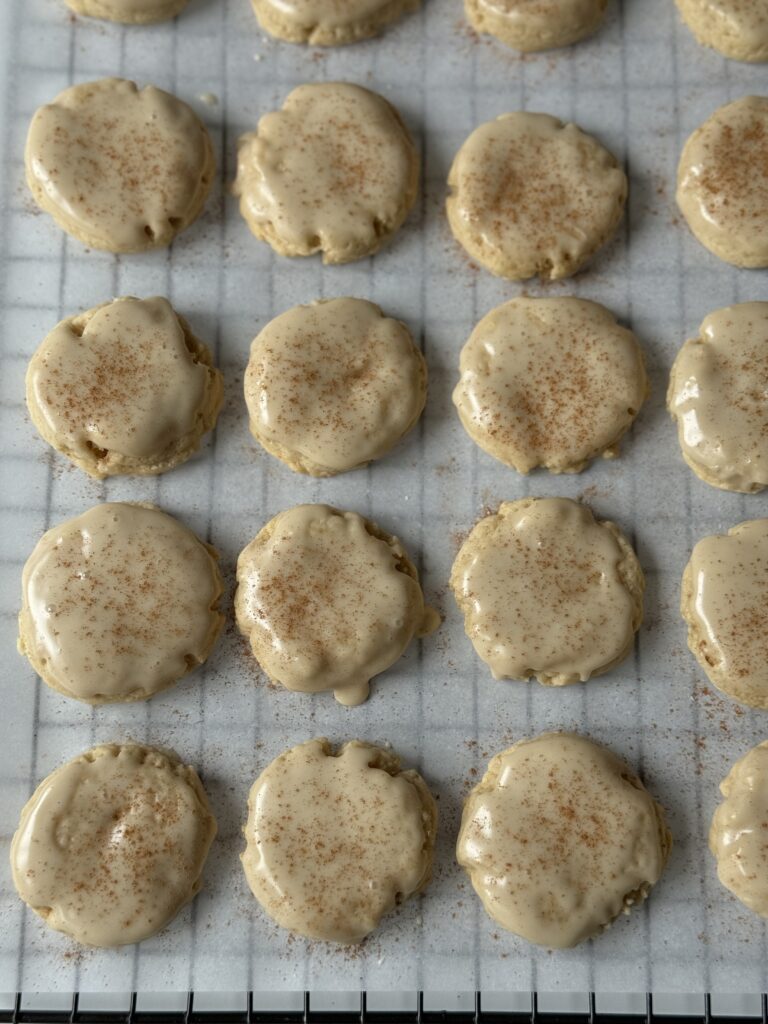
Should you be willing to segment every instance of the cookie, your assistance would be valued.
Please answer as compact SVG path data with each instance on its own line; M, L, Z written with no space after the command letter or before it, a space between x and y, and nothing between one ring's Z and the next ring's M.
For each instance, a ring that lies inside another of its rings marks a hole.
M721 260L743 268L768 267L768 234L764 227L768 217L768 97L748 96L721 107L690 136L683 149L677 173L677 203L690 229L698 241Z
M607 749L573 733L552 732L516 744L492 759L484 776L465 801L456 855L490 917L502 927L535 944L551 948L569 948L605 930L617 917L643 902L662 873L673 842L661 809L627 765Z
M683 574L681 598L681 613L688 626L688 645L713 685L739 702L757 708L768 709L768 518L741 522L723 535L713 535L700 540L695 546Z
M244 135L239 139L237 176L232 190L240 200L240 212L254 235L285 256L308 256L322 251L325 264L347 263L374 254L401 225L416 200L420 161L410 136L396 109L378 94L349 83L331 82L303 85L289 93L281 110L262 116L256 132Z
M235 612L240 631L250 642L253 654L270 679L290 690L311 693L332 690L338 702L349 706L363 703L369 694L369 679L388 668L401 656L413 638L432 632L440 622L436 612L425 605L417 573L399 541L356 513L320 505L298 505L275 516L238 556Z
M452 397L466 432L484 451L524 474L541 465L553 473L580 472L598 455L611 459L619 454L620 439L631 426L649 391L642 353L633 332L621 327L606 308L596 303L572 297L548 299L520 297L497 307L480 320L460 354L460 378Z
M574 124L566 124L547 114L514 112L481 125L464 142L454 160L448 179L447 216L454 236L472 258L496 275L520 281L537 275L552 280L574 275L613 235L623 215L627 194L627 178L611 153Z
M127 24L149 24L171 19L181 12L186 6L189 0L64 0L76 14Z
M507 45L524 52L533 52L563 47L581 40L595 32L602 22L608 0L465 0L465 10L468 21L476 32L494 36Z
M393 908L422 890L430 881L437 824L437 807L423 779L415 770L401 771L399 758L392 752L355 739L334 751L327 739L313 739L281 754L262 772L250 791L245 832L247 846L241 858L249 886L266 913L282 927L309 938L348 944L360 943Z
M768 62L768 0L677 0L677 6L684 20L700 44L713 48L725 56L735 60L750 62Z
M123 79L109 78L70 87L34 114L28 133L25 154L27 182L36 202L65 231L91 248L118 253L133 253L168 246L179 232L188 227L200 214L214 178L215 162L208 131L189 106L174 96L150 85L139 90L135 83Z
M223 399L222 375L212 365L209 349L194 336L187 321L163 298L140 299L129 297L117 299L61 321L48 335L33 356L26 374L26 399L30 417L44 439L90 475L99 479L116 474L159 474L187 460L199 448L202 436L214 427Z
M200 890L202 870L218 827L195 769L180 762L174 753L134 744L100 744L54 771L38 787L24 809L10 849L13 880L19 895L49 926L88 946L113 947L142 941L163 929Z
M208 658L225 620L218 606L224 585L217 565L218 553L180 522L153 506L106 502L45 532L25 564L22 579L22 606L19 618L19 648L46 684L66 696L94 704L146 699L171 685Z
M302 43L314 46L331 46L348 44L377 35L382 29L402 16L418 9L421 0L251 0L253 8L262 29L276 37L294 43Z
M768 485L768 302L749 302L720 309L706 317L700 328L698 337L687 341L680 350L672 368L667 398L668 409L677 424L679 441L684 459L700 478L713 486L744 493L755 493Z
M379 306L362 299L340 298L294 307L271 321L254 340L243 384L253 437L268 451L296 471L320 477L330 476L363 466L387 453L417 422L426 401L427 367L405 324L385 316Z
M631 545L614 523L596 519L588 508L567 498L528 498L501 504L497 513L480 520L467 537L454 562L450 583L465 623L465 630L480 658L490 667L493 677L520 680L536 678L540 683L553 686L582 682L619 664L630 652L642 619L644 576Z

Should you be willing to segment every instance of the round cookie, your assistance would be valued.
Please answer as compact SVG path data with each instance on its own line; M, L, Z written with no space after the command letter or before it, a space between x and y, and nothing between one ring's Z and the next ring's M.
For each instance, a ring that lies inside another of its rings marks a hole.
M465 630L480 658L490 666L493 677L523 680L533 677L544 685L559 686L584 681L617 665L629 654L642 619L642 601L645 579L631 545L613 522L597 520L586 506L566 498L529 498L501 504L497 513L480 520L467 537L454 562L450 583L465 621Z
M379 307L363 299L341 298L294 307L271 321L254 340L244 381L245 397L249 412L251 433L262 446L294 470L322 478L363 466L387 453L412 428L422 412L426 399L427 367L405 324L385 316Z
M701 45L713 48L725 56L739 61L756 62L768 61L768 0L677 0L677 6L684 20Z
M18 646L45 683L63 695L94 704L145 699L168 687L208 658L225 620L218 607L223 588L215 549L200 541L185 525L151 505L106 502L46 532L33 550L23 570Z
M690 136L682 151L677 174L677 203L690 229L699 242L720 259L739 267L756 268L768 266L768 234L764 227L768 217L768 97L748 96L721 107Z
M109 744L97 746L55 770L39 786L25 806L11 846L13 881L20 896L49 926L88 946L113 947L142 941L163 929L200 890L202 871L217 828L203 787L193 767L182 764L174 753L134 744Z
M569 948L606 929L619 915L642 903L662 874L672 843L662 810L627 765L607 749L575 734L555 732L517 743L491 760L485 775L466 800L457 847L457 860L466 871L489 916L504 928L535 944L553 948Z
M360 943L394 907L422 890L430 881L437 824L437 806L423 779L415 770L401 771L399 758L390 751L355 740L334 751L327 739L313 739L281 754L262 772L250 791L245 832L247 846L241 857L248 884L264 910L281 926L309 938L347 944Z
M433 631L440 622L435 610L425 606L417 572L399 541L356 513L320 505L298 505L273 517L238 557L235 609L239 629L250 642L253 654L270 679L290 690L311 693L332 690L337 701L348 706L360 704L368 697L370 679L390 666L401 656L412 639Z
M165 298L140 299L129 297L116 299L59 322L33 355L26 374L26 399L30 417L44 439L90 475L99 479L116 474L158 474L184 462L199 448L202 436L214 427L223 399L222 375L212 365L208 348L194 336L187 321L176 313Z
M405 14L417 10L422 0L251 0L253 8L262 29L280 39L295 43L304 43L313 46L331 46L348 44L377 35L385 27Z
M70 87L35 112L28 132L25 155L27 183L38 206L51 215L61 228L87 246L116 253L135 253L169 245L176 235L190 225L200 214L214 178L215 162L208 131L189 106L171 94L149 85L140 90L133 82L116 78L107 78Z
M595 32L602 22L608 0L465 0L465 12L470 25L479 33L486 33L494 36L507 45L524 52L533 52L563 47L581 40Z
M281 109L261 117L257 130L239 139L237 176L232 190L240 199L240 211L253 234L281 255L308 256L322 251L324 264L347 263L373 254L400 227L417 198L419 159L410 136L396 109L378 94L349 83L331 82L303 85L290 92Z
M633 332L621 327L606 308L596 303L571 297L549 299L520 297L495 308L478 322L460 355L460 378L452 397L466 432L484 451L524 474L541 465L552 472L581 472L598 454L611 459L619 454L619 440L630 427L649 391L642 353Z
M757 708L768 709L768 532L768 518L741 522L723 535L713 535L700 540L695 546L683 574L681 597L681 613L688 626L688 645L713 685L739 702Z
M186 6L189 0L64 0L76 14L127 24L145 25L171 19L181 12Z
M627 178L611 153L574 124L566 124L548 114L519 112L503 115L478 127L462 145L449 172L446 208L451 231L472 258L496 275L520 281L537 275L550 281L575 274L613 234L621 220L627 196Z
M762 742L734 764L720 787L724 800L715 810L709 834L709 847L717 862L717 871L720 882L747 907L764 918L768 918L768 878L765 871L765 864L768 857L768 833L765 828L768 817L768 742Z
M698 337L687 341L678 353L671 372L667 400L669 411L677 423L680 446L686 462L702 480L716 487L744 493L755 493L768 485L768 302L749 302L720 309L707 316L701 326Z

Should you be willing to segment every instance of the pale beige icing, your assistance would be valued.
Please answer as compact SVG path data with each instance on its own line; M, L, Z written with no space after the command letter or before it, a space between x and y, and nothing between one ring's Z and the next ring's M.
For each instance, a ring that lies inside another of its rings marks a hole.
M612 458L619 454L619 441L631 425L645 399L648 387L641 350L633 333L619 325L606 307L573 297L550 299L520 297L497 307L480 320L462 350L460 360L460 378L452 397L466 431L479 446L497 459L525 474L540 465L554 472L579 472L597 455Z
M238 169L233 191L240 199L240 210L252 232L285 256L305 256L322 251L325 263L345 263L374 253L405 219L416 198L419 166L415 147L397 111L382 96L350 83L331 82L303 85L289 93L281 109L261 117L257 131L240 137L238 152Z
M712 820L709 836L709 847L717 861L717 871L720 881L747 907L763 917L768 917L768 794L768 742L762 742L734 764L720 787L724 800L717 808Z
M698 337L687 341L680 350L671 372L667 401L670 412L677 423L679 440L684 458L698 476L714 486L745 493L756 492L768 486L768 302L749 302L714 311L702 323Z
M568 948L602 931L622 913L643 901L662 874L672 842L661 809L626 765L610 751L576 734L547 733L516 744L493 758L481 782L472 790L465 804L457 847L457 860L465 868L489 915L501 926L531 942L552 948Z
M522 680L534 677L543 684L559 686L586 680L613 667L628 655L642 618L643 574L631 546L613 523L596 520L588 508L567 498L529 498L502 504L497 512L477 522L454 561L450 583L464 619L466 632L480 658L488 664L494 677Z
M45 440L93 477L101 478L116 474L152 474L162 472L188 459L199 446L202 435L214 426L223 397L222 375L211 365L211 355L165 298L138 299L130 297L117 299L60 322L36 350L26 375L26 397L30 416Z
M601 245L612 236L621 219L627 195L627 178L611 153L573 124L566 124L546 114L517 112L503 115L478 127L462 145L449 172L447 214L454 235L472 257L493 273L510 279L525 279L538 275L546 279L564 278L577 272Z
M401 771L399 758L391 752L361 741L347 742L335 753L326 739L314 739L284 752L267 767L252 786L248 802L249 816L244 832L248 843L241 859L248 882L261 907L281 926L308 937L347 944L361 942L378 924L383 915L425 887L430 880L437 821L437 807L421 776L413 770Z
M425 606L417 572L399 542L357 514L319 505L299 505L275 516L239 555L237 566L236 618L240 630L250 641L254 655L269 677L292 691L313 692L333 690L337 701L347 705L361 704L368 696L370 678L394 664L413 638L431 632L440 623L435 611Z
M762 62L768 60L768 0L676 0L682 16L697 39L703 45L708 46L733 59L751 62Z
M718 108L687 140L680 159L677 176L677 203L691 230L699 242L722 260L740 267L754 268L768 266L768 234L764 227L768 217L768 97L748 96Z
M465 8L468 20L476 31L493 35L508 45L525 52L539 51L570 45L593 33L601 23L607 4L607 0L465 0Z
M320 46L342 45L376 35L383 28L406 13L418 9L421 0L252 0L252 5L262 28L276 37L292 42Z
M287 463L294 470L324 477L359 467L385 454L411 429L423 410L426 397L426 365L405 324L385 316L379 307L363 299L341 298L294 307L271 321L254 340L244 383L252 435L270 452Z
M207 659L221 629L224 620L218 606L223 587L214 549L202 543L188 528L156 507L106 502L45 532L25 564L22 580L22 606L19 618L19 648L47 684L67 696L95 704L144 699L167 687Z
M95 747L54 771L40 784L24 809L10 849L13 880L20 896L51 927L89 946L109 947L138 942L160 932L200 890L202 870L217 828L196 770L181 763L174 754L135 744L108 744Z
M768 518L742 522L724 535L708 536L697 543L684 572L682 584L681 612L688 625L688 644L712 683L734 699L753 707L768 708L768 529Z
M189 0L65 0L69 7L78 14L128 24L148 24L170 19L182 11Z
M205 127L189 106L174 96L150 85L139 90L133 82L114 77L73 86L36 111L30 126L25 153L27 182L38 205L52 215L61 228L92 248L124 253L137 252L169 245L173 238L198 217L212 184L215 167L211 143Z

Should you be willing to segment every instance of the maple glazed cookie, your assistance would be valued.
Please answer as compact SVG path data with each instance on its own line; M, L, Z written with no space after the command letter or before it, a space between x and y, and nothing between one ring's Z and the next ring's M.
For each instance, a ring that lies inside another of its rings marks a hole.
M697 240L719 258L738 267L755 268L768 266L768 234L764 227L768 217L768 97L748 96L719 108L689 137L682 151L677 174L677 203L689 227Z
M648 387L641 348L632 332L620 326L608 310L596 303L572 297L549 299L520 297L497 307L480 320L460 354L460 378L452 397L467 433L484 451L524 474L541 465L552 472L581 472L598 454L610 459L618 455L620 439L630 427L647 395Z
M331 46L351 43L377 35L387 25L419 7L421 0L252 0L252 5L261 27L273 36L293 43L304 43L314 46Z
M142 941L163 929L200 890L202 870L218 827L195 769L180 762L174 753L134 744L108 744L97 746L55 770L40 784L24 809L10 849L13 879L19 895L49 926L88 946L111 947Z
M270 678L290 690L312 693L331 690L340 704L360 705L368 696L370 679L392 665L401 656L412 639L433 631L440 622L436 612L425 605L417 573L399 541L356 513L320 505L298 505L273 517L238 557L235 609L239 629L249 640L255 657Z
M249 886L265 911L281 926L306 937L346 944L360 943L394 907L422 890L430 881L437 824L437 806L422 777L415 770L401 771L399 758L392 752L355 739L334 751L327 739L313 739L281 754L262 773L252 787L248 801L249 815L245 830L247 845L241 859Z
M82 15L127 24L149 24L173 18L186 7L188 0L66 0L67 5L75 12Z
M713 535L700 540L695 546L683 574L681 600L681 613L688 626L688 645L711 682L720 690L741 703L757 708L768 708L768 529L768 518L741 522L723 535Z
M669 411L677 423L680 446L686 462L703 481L721 488L744 493L755 493L768 485L768 302L749 302L720 309L707 316L701 326L698 337L687 341L678 353L671 372L667 401Z
M768 0L677 0L677 6L684 20L698 41L703 45L713 48L725 56L739 61L756 62L768 61Z
M542 113L517 112L503 115L478 127L461 146L449 173L446 209L452 232L470 256L494 274L519 281L535 276L554 280L575 274L614 233L621 219L627 196L627 178L611 153L576 126Z
M379 307L363 299L341 298L295 307L272 320L254 340L243 384L252 433L265 449L295 470L317 476L329 476L359 467L387 453L413 426L423 410L426 398L427 367L405 324L385 316Z
M492 759L484 776L465 801L456 857L467 873L488 914L502 927L537 945L567 949L604 930L621 914L642 903L663 872L672 843L663 812L628 766L610 751L576 734L553 732L520 742Z
M614 523L596 519L588 508L567 498L528 498L501 504L497 513L480 520L467 537L454 562L450 583L465 621L465 630L480 658L490 666L493 677L523 680L533 677L545 685L559 686L584 681L615 666L628 655L641 622L644 577L632 547Z
M349 83L333 82L302 85L289 94L280 110L261 117L257 130L239 138L237 175L232 190L240 199L240 210L253 234L284 256L308 256L321 251L326 264L346 263L375 253L403 223L417 196L419 160L412 140L396 109L378 94Z
M45 440L90 475L100 479L115 474L159 474L185 461L199 448L202 435L214 427L223 398L222 376L211 364L211 356L205 345L194 336L188 323L162 298L140 299L129 297L117 299L61 321L42 343L33 356L26 374L26 398L30 417Z
M176 235L190 225L200 214L214 178L215 163L208 131L189 106L171 94L149 85L139 90L133 82L116 78L107 78L70 87L34 114L28 134L25 154L27 183L38 206L53 217L62 229L91 248L118 253L132 253L168 246Z
M64 695L94 704L145 699L166 688L206 660L225 621L218 607L223 588L215 550L202 542L183 524L153 506L123 503L104 503L45 532L25 564L22 579L22 606L19 618L19 648L46 684Z
M477 32L490 34L509 46L524 52L533 52L566 46L581 40L596 31L603 19L608 0L465 0L465 10L469 23Z

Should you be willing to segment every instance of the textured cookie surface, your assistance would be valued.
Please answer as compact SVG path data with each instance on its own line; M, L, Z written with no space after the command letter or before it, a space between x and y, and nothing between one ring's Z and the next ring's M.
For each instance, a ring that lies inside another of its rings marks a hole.
M574 124L566 124L546 114L518 112L501 116L478 127L461 146L448 176L447 214L453 234L471 256L494 274L520 281L537 275L545 279L559 279L576 273L613 234L623 214L627 193L627 178L611 153Z
M387 25L405 14L418 8L421 0L252 0L252 6L262 28L274 36L292 42L320 46L343 45L376 35Z
M602 931L623 912L642 902L663 871L672 841L662 811L628 767L610 751L582 737L566 733L548 733L517 744L493 758L481 782L471 792L465 804L456 854L489 914L499 925L533 943L553 948L568 948Z
M671 414L677 423L679 440L684 458L700 478L717 487L745 493L757 492L768 485L768 316L768 302L749 302L714 311L702 323L698 337L687 341L680 350L671 371L667 402Z
M46 683L61 693L93 704L144 699L167 687L207 659L224 622L218 606L223 587L214 550L201 542L187 527L155 507L121 503L104 503L46 532L29 557L23 571L19 648Z
M295 307L271 321L253 342L244 384L252 435L270 452L288 464L292 469L318 476L328 476L359 467L385 454L410 430L422 412L426 397L426 366L405 324L385 316L377 305L361 299L341 298Z
M425 887L430 879L437 821L436 805L421 776L416 771L400 771L400 760L391 752L360 741L347 742L336 753L326 739L315 739L284 752L266 768L253 785L248 801L249 815L245 830L247 844L242 860L247 880L260 905L281 926L308 937L347 944L358 943L376 928L383 915Z
M740 61L761 62L768 60L768 0L677 0L677 5L683 18L699 42L718 51L727 57Z
M604 16L607 0L465 0L465 8L468 20L476 31L493 35L511 47L526 52L545 50L565 46L580 40L596 31Z
M130 253L166 246L199 215L214 179L214 158L208 132L189 106L174 96L149 85L140 90L133 82L113 77L70 87L34 114L28 134L25 155L27 181L36 202L68 233L93 248L119 253Z
M186 7L188 0L65 0L69 7L78 14L128 24L148 24L170 19L178 14Z
M480 658L488 664L494 677L522 680L534 677L541 683L558 686L586 680L614 666L627 656L642 618L643 574L631 546L613 523L596 520L587 507L566 498L535 498L503 503L495 515L489 515L476 524L459 551L451 573L451 586L465 621L465 630Z
M372 254L401 226L416 198L418 181L418 158L412 141L396 110L378 94L349 83L330 82L300 86L289 94L280 110L263 116L256 131L239 138L238 169L233 191L240 199L240 210L254 236L269 243L280 255L305 256L322 251L325 263L345 263Z
M179 762L175 755L144 746L108 744L92 749L54 771L39 786L25 807L10 850L14 882L21 898L51 927L86 945L106 947L139 942L164 928L201 888L201 873L217 827L202 786L194 769Z
M116 474L155 474L186 461L199 447L202 435L214 426L223 397L222 375L211 366L211 355L165 298L138 299L130 297L115 300L60 322L36 350L26 375L27 406L31 417L44 439L92 476L100 478Z
M641 350L633 333L619 325L605 306L575 298L539 299L522 297L492 309L476 326L460 355L460 380L452 396L465 429L478 445L499 460L525 474L540 465L554 472L580 472L595 456L616 457L620 439L630 427L647 394L647 382Z

